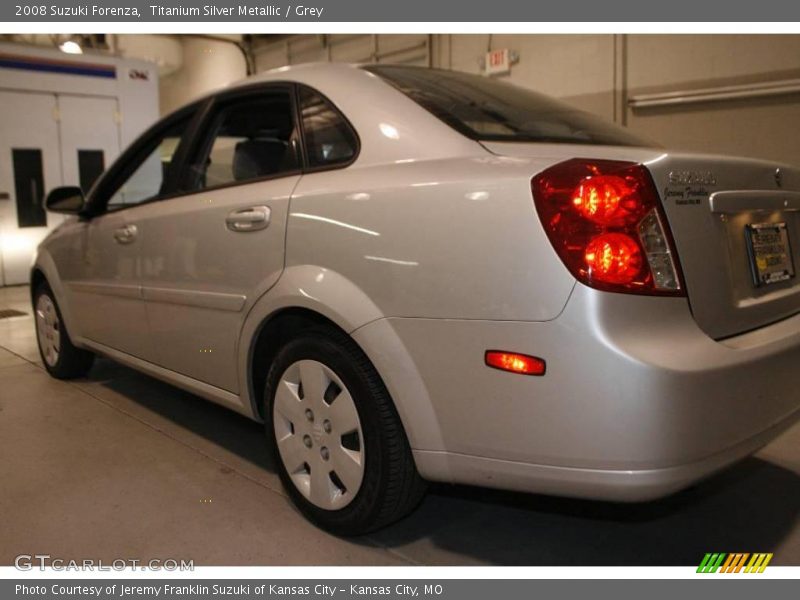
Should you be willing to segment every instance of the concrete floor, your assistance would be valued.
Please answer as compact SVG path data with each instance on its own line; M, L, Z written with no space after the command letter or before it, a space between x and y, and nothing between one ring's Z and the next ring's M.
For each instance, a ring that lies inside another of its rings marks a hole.
M24 310L28 316L0 319L0 565L10 565L17 554L45 553L64 558L192 558L196 565L273 565L296 564L371 565L425 564L430 565L694 565L709 551L774 551L773 564L800 564L800 427L796 427L754 457L702 484L663 501L641 505L617 505L435 485L421 507L407 519L379 533L355 540L341 540L313 528L295 511L283 493L258 424L105 359L98 360L87 379L67 383L51 379L40 365L26 287L0 288L0 307Z

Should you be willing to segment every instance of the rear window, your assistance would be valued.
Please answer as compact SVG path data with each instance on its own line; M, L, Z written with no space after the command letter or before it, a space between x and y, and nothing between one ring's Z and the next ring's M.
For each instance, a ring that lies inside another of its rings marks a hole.
M447 124L473 140L487 141L536 142L635 146L654 146L652 142L634 135L620 127L546 96L491 78L445 70L385 65L363 67L387 81Z

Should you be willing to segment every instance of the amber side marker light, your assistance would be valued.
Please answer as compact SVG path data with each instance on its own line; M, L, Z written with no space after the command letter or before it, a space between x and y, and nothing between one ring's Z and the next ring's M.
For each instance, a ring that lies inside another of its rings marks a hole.
M485 352L485 364L490 367L504 371L520 374L536 376L541 376L545 374L546 370L546 364L543 359L523 354L494 350L490 350Z

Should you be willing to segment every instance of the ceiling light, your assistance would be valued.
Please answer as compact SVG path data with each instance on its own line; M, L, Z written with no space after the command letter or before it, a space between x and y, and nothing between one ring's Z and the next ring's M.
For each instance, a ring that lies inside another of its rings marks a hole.
M82 48L76 41L68 40L59 45L59 49L63 52L69 54L82 54L83 52Z

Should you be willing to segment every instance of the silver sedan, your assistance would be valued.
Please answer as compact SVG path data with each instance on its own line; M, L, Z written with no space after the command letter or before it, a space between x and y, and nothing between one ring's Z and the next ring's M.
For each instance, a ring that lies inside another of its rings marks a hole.
M800 256L800 171L784 165L742 159L671 152L566 105L496 80L451 72L396 66L310 65L268 72L202 99L163 119L138 139L85 195L79 188L56 188L46 200L49 210L73 215L41 244L31 276L38 337L45 368L58 379L84 376L99 353L264 423L288 494L311 520L338 534L360 534L396 521L416 506L429 480L619 501L649 500L674 492L754 452L796 420L800 403L800 290L796 270Z

